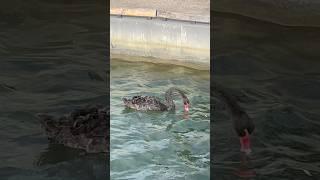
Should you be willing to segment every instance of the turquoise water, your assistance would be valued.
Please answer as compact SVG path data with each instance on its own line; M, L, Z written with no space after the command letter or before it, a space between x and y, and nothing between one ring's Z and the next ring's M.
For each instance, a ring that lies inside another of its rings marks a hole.
M115 59L111 61L110 96L111 112L110 143L111 141L110 159L111 179L200 179L209 179L210 159L210 145L209 141L210 135L210 108L209 104L210 100L209 72L205 71L198 71L182 67L171 65L164 65L145 63L135 63L122 61ZM126 110L121 100L123 96L146 95L153 95L162 98L166 90L173 86L178 87L188 92L187 95L191 103L191 109L188 115L183 113L183 105L178 98L176 102L177 107L176 112L141 112L130 110Z

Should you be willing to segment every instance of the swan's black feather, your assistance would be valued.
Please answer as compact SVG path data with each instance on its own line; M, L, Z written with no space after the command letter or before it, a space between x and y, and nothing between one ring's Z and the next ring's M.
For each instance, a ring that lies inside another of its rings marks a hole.
M137 110L146 111L160 111L173 110L175 109L175 105L172 98L178 95L182 97L184 103L185 102L190 103L187 97L183 91L175 87L172 87L167 90L165 94L165 99L163 102L158 98L154 96L134 96L131 98L123 98L124 105L129 108Z

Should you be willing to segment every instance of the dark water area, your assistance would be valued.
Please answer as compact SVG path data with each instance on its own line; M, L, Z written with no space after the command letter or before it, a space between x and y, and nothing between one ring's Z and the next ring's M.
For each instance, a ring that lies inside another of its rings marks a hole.
M109 171L106 154L93 154L84 156L82 151L76 150L58 145L49 144L47 139L35 115L37 113L49 113L53 115L61 115L77 108L96 103L104 105L109 105L106 86L108 50L107 45L107 11L106 2L83 0L76 1L54 0L29 1L11 0L6 3L1 1L0 12L0 100L1 104L0 113L0 179L91 179L107 179Z
M211 126L211 136L213 144L212 149L211 176L215 179L320 179L320 173L320 93L320 50L320 29L307 27L286 27L239 16L220 13L214 14L213 29L214 48L214 75L213 79L231 90L241 105L255 122L256 129L252 136L252 154L247 157L239 153L240 146L239 140L232 127L232 123L225 111L225 107L213 96L215 110Z

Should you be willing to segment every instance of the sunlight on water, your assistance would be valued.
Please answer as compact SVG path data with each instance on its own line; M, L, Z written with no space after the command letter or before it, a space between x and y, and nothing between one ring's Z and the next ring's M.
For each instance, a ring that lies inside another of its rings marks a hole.
M210 134L210 119L209 72L205 71L198 71L182 67L170 65L164 65L145 63L132 63L113 59L111 62L111 83L110 87L111 95L111 124L110 131L111 143L110 162L112 179L209 179L210 156L209 152L210 146L209 140ZM163 99L165 90L173 86L185 90L191 103L191 109L188 115L184 114L183 109L183 105L180 99L176 99L176 112L141 112L125 109L121 97L139 95L153 95Z

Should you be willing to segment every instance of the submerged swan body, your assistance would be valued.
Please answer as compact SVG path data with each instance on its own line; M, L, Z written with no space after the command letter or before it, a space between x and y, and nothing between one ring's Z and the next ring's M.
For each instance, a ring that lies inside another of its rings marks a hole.
M50 142L58 144L62 144L68 147L82 149L89 153L109 152L109 128L110 124L109 119L109 114L105 107L97 105L98 106L92 106L72 111L70 114L58 118L45 114L38 114L42 127L44 128Z
M250 153L251 151L251 147L249 135L253 133L255 126L253 121L248 115L238 104L236 100L233 96L229 94L227 90L221 86L215 83L212 83L213 89L212 89L214 94L216 94L218 98L222 100L226 105L228 111L231 116L231 118L233 121L233 125L236 132L240 138L241 151L246 153Z
M164 111L173 110L175 109L175 105L173 99L174 96L178 95L182 98L184 106L184 111L189 111L190 102L189 100L183 91L177 88L173 87L167 90L165 94L165 99L163 103L159 98L152 96L135 96L130 99L128 98L123 98L124 105L129 108L141 111Z

